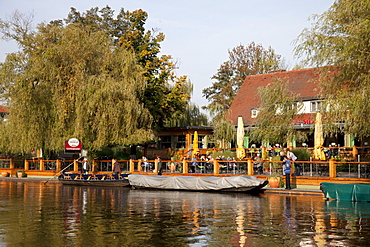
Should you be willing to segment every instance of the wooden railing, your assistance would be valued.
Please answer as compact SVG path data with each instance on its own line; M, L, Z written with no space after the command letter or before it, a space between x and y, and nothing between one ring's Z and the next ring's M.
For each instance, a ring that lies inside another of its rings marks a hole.
M177 161L163 160L160 165L157 160L149 160L145 162L138 160L117 160L121 166L122 173L132 173L155 174L161 169L162 173L205 175L246 175L269 176L273 174L278 174L282 175L282 161L256 161L249 158L248 159L239 161L214 160L210 161L195 160L193 161L185 159L181 161ZM292 162L292 175L299 177L313 177L370 179L370 162L338 161L332 159L328 161L300 161ZM26 173L38 175L53 175L58 174L61 170L77 172L82 172L82 163L75 160L46 160L40 159L24 160L22 164L19 160L9 159L0 159L0 171L8 171L12 176L19 170L24 170ZM112 171L112 160L93 160L88 162L90 171L95 167L97 172L104 173Z

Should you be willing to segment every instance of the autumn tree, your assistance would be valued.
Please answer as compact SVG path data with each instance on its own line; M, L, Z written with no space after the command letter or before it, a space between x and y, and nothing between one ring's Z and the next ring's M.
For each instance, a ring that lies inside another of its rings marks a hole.
M21 51L7 55L5 62L0 65L0 84L3 90L1 96L7 101L11 114L9 120L1 124L1 149L12 152L28 152L32 149L41 148L45 150L58 151L62 149L64 141L74 136L83 141L85 150L97 150L108 145L125 145L143 142L153 139L153 133L151 129L152 117L141 101L147 85L143 69L138 64L134 53L125 49L116 47L113 38L107 35L105 30L98 30L93 26L75 22L64 26L61 22L53 22L49 24L40 23L35 31L29 28L30 23L17 13L12 21L0 21L0 27L5 37L17 41Z
M216 116L220 113L222 115L228 110L238 91L247 76L266 73L283 69L285 69L284 61L279 54L278 56L270 46L267 50L261 45L256 44L253 42L247 46L241 45L229 50L229 60L223 63L218 70L216 74L211 78L215 80L211 87L205 88L202 92L204 97L210 102L205 108L210 111L212 116Z
M185 82L183 78L177 77L174 72L175 64L170 55L159 55L161 47L160 45L165 37L163 33L158 33L154 30L146 30L144 26L148 17L147 13L141 9L130 12L123 9L120 10L116 17L114 17L114 11L108 6L101 9L93 8L83 13L78 12L75 8L71 8L71 11L65 21L67 23L78 23L91 26L96 30L103 30L113 38L117 47L133 51L137 59L137 63L143 68L143 72L146 82L146 88L140 100L150 112L153 117L153 124L154 128L159 128L163 127L165 122L172 119L176 116L178 111L184 111L187 106L187 101L190 97L190 95L180 90Z
M208 116L200 111L199 107L188 98L186 101L186 105L184 110L179 110L174 113L171 118L165 121L164 126L167 127L175 127L198 126L204 126L208 125ZM183 76L184 77L179 77L180 80L184 80L184 82L177 85L182 87L180 91L184 92L189 95L192 95L193 91L193 85L187 77Z
M334 133L340 131L360 137L365 137L370 135L370 102L369 98L370 92L370 61L369 57L370 51L370 19L369 15L370 7L370 0L354 0L340 1L338 0L325 12L321 15L316 15L312 17L313 23L311 27L304 30L302 32L296 41L297 45L295 51L297 56L305 58L304 63L307 66L323 66L323 75L321 86L322 90L321 93L327 104L324 120L327 133ZM344 127L341 131L338 127L338 123L344 123Z
M229 60L223 63L220 67L217 72L212 78L214 81L211 87L206 88L202 90L203 95L210 103L204 108L208 110L213 118L212 121L215 128L215 134L226 141L231 141L236 138L230 134L230 129L234 128L233 123L227 120L226 114L238 91L247 76L266 73L279 70L285 69L286 67L283 59L270 47L266 49L261 45L252 42L248 46L240 45L230 50L229 51Z

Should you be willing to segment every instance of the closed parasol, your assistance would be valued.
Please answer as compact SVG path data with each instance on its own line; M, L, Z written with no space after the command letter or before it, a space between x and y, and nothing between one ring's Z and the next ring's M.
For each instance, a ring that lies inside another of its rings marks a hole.
M240 159L245 157L245 152L243 144L244 144L244 134L245 136L244 127L243 119L240 115L238 118L237 131L237 143L236 156L239 160Z
M317 112L316 115L315 125L314 140L314 151L315 159L320 160L325 160L325 155L323 149L324 140L323 131L322 117L320 112Z

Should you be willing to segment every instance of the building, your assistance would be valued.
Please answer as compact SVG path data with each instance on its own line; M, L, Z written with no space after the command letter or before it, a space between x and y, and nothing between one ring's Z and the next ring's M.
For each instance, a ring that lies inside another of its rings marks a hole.
M154 158L156 153L168 159L172 157L180 158L185 157L190 157L193 149L194 135L196 131L198 138L198 147L200 154L206 154L207 150L215 147L215 144L212 140L213 131L213 127L205 126L187 126L185 127L179 127L167 128L163 129L157 133L158 141L147 147L145 151L145 155L150 158Z
M294 124L294 128L308 132L308 140L304 143L293 143L293 146L314 146L314 137L312 132L314 125L316 112L320 111L323 101L319 96L319 90L320 68L310 68L291 71L285 71L256 75L248 76L238 92L229 110L230 118L236 126L239 115L242 116L245 127L252 126L259 112L259 101L258 88L272 84L276 78L288 80L289 90L299 95L299 100L303 103L303 107L297 119ZM343 147L350 147L354 145L359 146L368 146L368 140L355 141L352 135L339 134L335 137L326 137L323 145L327 147L334 144Z

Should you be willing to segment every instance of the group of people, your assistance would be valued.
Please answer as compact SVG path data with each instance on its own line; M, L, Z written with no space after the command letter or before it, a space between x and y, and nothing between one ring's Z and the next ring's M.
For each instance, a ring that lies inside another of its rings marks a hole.
M191 173L195 173L196 171L196 169L205 170L207 171L212 170L213 166L213 163L212 163L214 159L210 156L212 155L198 155L196 154L192 156L191 161L190 163L189 161L189 172Z
M141 161L141 166L144 171L153 171L154 168L152 163L149 162L146 156L142 156ZM156 159L158 163L158 175L161 175L163 171L162 162L162 161L159 155L155 155Z
M96 174L97 170L96 171L97 167L95 166L91 166L87 158L84 158L81 165L81 173L86 174L88 174L90 170L91 170L93 174ZM114 176L117 178L121 172L121 167L117 160L113 160L112 172L113 176Z

